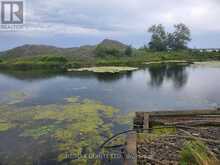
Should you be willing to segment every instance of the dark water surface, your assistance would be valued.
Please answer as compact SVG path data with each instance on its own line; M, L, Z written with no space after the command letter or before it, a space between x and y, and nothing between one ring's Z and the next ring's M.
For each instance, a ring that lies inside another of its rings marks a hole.
M126 112L135 111L169 110L186 109L203 109L213 107L220 105L220 68L208 66L206 67L197 66L165 65L161 65L138 70L129 73L113 74L98 74L85 72L79 73L58 74L50 73L40 73L14 72L0 73L0 103L5 103L7 99L7 93L16 91L23 92L29 96L23 103L33 105L57 103L70 96L79 96L82 98L97 100L110 105L115 106Z
M169 110L179 110L202 109L220 107L220 67L213 67L210 65L205 66L195 65L167 65L154 65L128 73L112 74L98 74L85 72L61 73L45 73L0 71L0 102L1 108L7 105L11 111L17 108L49 105L56 104L58 105L64 103L64 98L77 97L81 100L87 99L97 101L103 104L117 108L120 113L128 114L130 112L140 111ZM37 160L41 155L33 153L38 151L43 152L40 148L42 147L44 151L52 151L56 142L50 141L51 145L47 146L43 144L48 143L48 138L42 138L35 144L36 139L28 138L16 138L22 131L23 127L19 126L15 128L9 129L5 128L5 123L4 119L0 119L0 123L4 122L2 126L0 124L0 163L11 164L10 162L14 156L19 156L19 161L23 160L32 161L34 154ZM126 127L116 127L115 132L121 131ZM48 121L41 121L41 125L46 123L50 123L49 118ZM47 154L42 157L50 157L50 152ZM34 127L39 126L39 123L35 122ZM106 119L105 122L110 123L111 120ZM52 155L56 155L56 150L53 151ZM24 151L29 152L21 155ZM27 122L24 128L28 127ZM15 120L10 119L13 123Z

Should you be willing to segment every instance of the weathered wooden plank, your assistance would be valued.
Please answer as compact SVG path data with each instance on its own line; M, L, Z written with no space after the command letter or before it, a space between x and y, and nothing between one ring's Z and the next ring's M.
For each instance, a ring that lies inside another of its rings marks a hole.
M156 124L173 125L181 125L182 127L186 127L190 128L196 126L220 126L220 109L215 109L217 110L202 110L182 111L175 111L145 112L136 112L136 116L134 119L134 124L137 124L137 127L140 128L146 129L151 128ZM215 141L208 139L209 142L212 141L212 143L219 143L219 141ZM152 161L156 164L161 164L155 160L154 160ZM137 162L141 162L140 157L138 157ZM207 141L207 139L204 139L200 138L200 140ZM144 156L145 156L144 160L148 159L145 154ZM139 130L137 131L141 132L144 130ZM192 138L187 136L186 136L185 138Z
M220 110L218 109L215 109L211 110L195 110L179 111L163 111L147 112L153 117L168 116L188 116L203 115L220 115Z
M125 158L124 165L136 165L137 163L137 146L136 141L137 143L137 138L136 133L129 133L127 136L126 140L125 153Z
M150 114L148 113L144 113L144 120L143 124L144 124L143 128L145 129L149 129L149 122L150 118L149 120Z
M213 125L220 125L220 110L218 109L216 110L202 110L182 111L175 111L149 112L136 112L136 116L134 122L138 123L137 125L141 128L147 129L156 123L167 124L165 125L172 124L182 124L197 125L198 122L198 125L208 125L213 123Z

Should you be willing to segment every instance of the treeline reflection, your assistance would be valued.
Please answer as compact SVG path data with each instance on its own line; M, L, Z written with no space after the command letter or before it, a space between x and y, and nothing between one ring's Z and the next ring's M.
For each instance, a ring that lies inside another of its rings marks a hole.
M23 72L19 71L8 71L0 72L0 75L6 76L17 80L28 81L41 81L46 80L53 79L60 76L67 78L91 79L95 79L101 82L106 82L112 83L116 82L121 79L126 78L129 84L129 80L138 72L140 72L143 70L138 70L140 71L132 71L124 73L117 73L113 74L105 73L80 72L71 72L67 73L59 72L61 73L56 72L34 71ZM171 64L153 64L155 65L151 65L144 69L144 70L149 72L150 78L150 79L147 85L149 85L153 87L158 87L162 86L165 81L170 79L173 83L175 88L180 88L184 86L187 82L188 78L188 73L187 75L186 67L189 65ZM146 72L144 72L142 77L146 76ZM143 77L143 81L147 81L144 79Z
M184 86L187 82L188 78L188 74L186 70L186 67L189 65L171 64L162 64L160 65L153 65L148 67L148 69L150 76L150 80L149 84L154 87L158 87L162 86L165 81L167 80L171 80L173 83L175 88L180 88L184 87Z

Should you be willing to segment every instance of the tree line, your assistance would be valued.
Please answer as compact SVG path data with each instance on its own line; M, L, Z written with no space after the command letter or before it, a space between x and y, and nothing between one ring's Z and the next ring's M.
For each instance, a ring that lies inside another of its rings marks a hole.
M148 48L146 49L149 49L153 51L163 51L172 50L176 51L180 50L187 49L187 45L190 40L191 42L191 34L190 30L185 24L181 23L174 25L174 30L171 34L171 32L166 32L164 26L161 24L151 26L148 30L149 33L152 33L151 39L149 43L148 44ZM95 52L96 56L101 57L114 57L131 56L134 54L134 50L131 45L129 46L111 45L113 44L105 45L99 44L96 48Z
M190 40L191 42L191 34L190 30L185 24L181 23L179 24L174 25L174 32L170 33L165 31L165 29L163 25L161 24L151 26L148 30L149 33L152 33L151 40L148 44L149 48L152 50L157 51L176 50L187 49L187 44Z

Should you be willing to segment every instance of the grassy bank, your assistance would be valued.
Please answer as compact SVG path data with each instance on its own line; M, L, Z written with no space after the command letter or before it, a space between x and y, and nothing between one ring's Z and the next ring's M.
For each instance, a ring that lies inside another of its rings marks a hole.
M123 66L138 67L147 64L147 63L158 62L184 61L188 62L203 61L216 60L220 60L220 52L208 52L204 53L198 52L186 51L158 52L148 51L141 49L137 49L139 50L134 50L132 56L125 56L117 57L113 56L103 57L94 57L84 58L64 56L62 54L58 55L49 54L45 55L42 55L34 57L19 57L15 58L5 57L0 58L0 69L5 69L28 70L34 69L38 70L40 69L45 70L66 70L70 68L92 67L97 66Z

